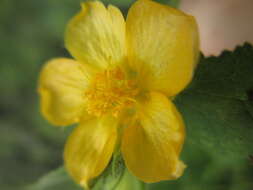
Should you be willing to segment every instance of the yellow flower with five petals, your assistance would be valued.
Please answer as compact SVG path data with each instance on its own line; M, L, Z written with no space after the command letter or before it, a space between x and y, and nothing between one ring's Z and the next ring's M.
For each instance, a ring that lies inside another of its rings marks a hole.
M82 10L69 23L66 30L65 41L66 47L75 59L57 58L48 62L42 70L39 82L39 91L41 99L41 110L46 119L56 126L64 126L79 123L78 127L72 132L66 144L64 153L65 167L73 178L80 184L85 186L92 179L100 175L108 164L115 149L119 147L129 171L144 182L154 182L175 179L182 175L185 165L179 159L185 136L184 125L182 118L171 99L185 88L192 78L195 67L198 61L199 51L198 31L194 18L175 9L149 0L137 0L131 7L125 20L118 8L110 5L106 8L101 2L95 1L82 3Z

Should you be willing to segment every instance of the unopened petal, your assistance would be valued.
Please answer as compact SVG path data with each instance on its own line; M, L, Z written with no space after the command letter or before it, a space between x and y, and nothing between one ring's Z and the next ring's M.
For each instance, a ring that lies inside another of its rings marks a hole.
M179 93L191 81L195 66L198 62L199 48L198 30L195 20L192 16L187 15L180 11L165 5L160 4L150 0L138 0L130 9L127 17L126 26L127 43L129 58L129 63L133 69L140 73L142 81L142 86L144 86L150 90L160 91L169 96L173 96Z
M179 159L179 155L181 151L185 136L184 129L184 124L180 115L171 101L168 100L164 95L157 93L151 93L139 106L137 116L135 122L130 126L126 127L123 134L122 151L127 166L132 173L144 182L157 182L163 180L168 180L175 179L181 176L185 167L185 166Z

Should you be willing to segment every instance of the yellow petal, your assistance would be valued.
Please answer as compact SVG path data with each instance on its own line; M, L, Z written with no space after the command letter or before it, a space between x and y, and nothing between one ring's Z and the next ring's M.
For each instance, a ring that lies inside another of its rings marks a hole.
M55 125L59 125L61 126L68 125L73 123L78 122L79 118L85 115L83 110L84 104L83 95L84 97L84 90L86 87L89 80L89 76L83 65L73 60L64 58L58 58L50 61L44 66L40 75L38 92L39 90L40 97L41 111L45 118L51 122Z
M199 53L199 43L197 26L193 17L185 14L180 11L170 7L156 3L150 0L138 0L130 9L127 17L126 26L126 30L129 59L129 63L134 70L141 73L141 77L143 82L142 86L154 90L160 91L169 96L173 96L180 92L191 80L195 66L197 62Z
M184 140L185 133L184 130L184 124L180 115L173 103L170 101L162 94L153 92L138 106L136 119L133 125L126 127L123 134L122 149L123 156L127 166L134 175L145 182L157 182L163 180L175 179L181 176L185 167L183 163L178 158L181 151Z
M67 48L74 57L81 62L90 64L98 66L104 68L110 65L118 64L122 62L125 54L125 22L123 17L120 11L116 7L110 6L106 9L102 3L97 1L88 1L90 2L83 3L81 12L74 17L69 23L66 31L65 40L65 44Z
M88 186L89 180L99 175L104 170L111 158L114 148L117 137L117 133L116 128L117 123L112 117L106 117L99 120L90 120L86 122L81 124L78 128L76 128L69 138L65 147L64 157L65 161L65 165L70 174L75 180L78 183L83 186Z

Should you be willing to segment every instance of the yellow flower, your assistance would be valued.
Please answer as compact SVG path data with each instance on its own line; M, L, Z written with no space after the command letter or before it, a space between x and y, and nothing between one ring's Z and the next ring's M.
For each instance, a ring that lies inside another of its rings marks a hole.
M157 182L161 180L175 179L181 176L185 167L179 157L185 137L184 124L180 114L172 102L172 98L185 88L192 78L199 54L197 27L194 18L170 7L156 3L150 0L138 0L132 6L125 21L119 9L111 5L106 8L103 4L97 1L83 3L81 12L74 17L67 26L65 41L66 47L75 59L59 58L49 61L42 70L39 83L39 91L41 98L41 110L46 119L55 125L62 126L78 123L80 124L73 132L66 143L64 156L66 168L74 179L81 185L87 185L90 180L100 175L108 164L115 149L120 149L129 171L144 182Z

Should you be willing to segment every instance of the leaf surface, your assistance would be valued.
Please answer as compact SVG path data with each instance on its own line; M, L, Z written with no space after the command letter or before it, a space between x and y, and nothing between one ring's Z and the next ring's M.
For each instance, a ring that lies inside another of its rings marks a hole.
M178 96L176 97L175 102L182 114L187 126L187 137L190 142L203 145L208 148L210 148L219 153L228 153L241 158L245 158L253 152L253 113L253 100L250 93L252 93L253 85L253 49L251 45L245 44L244 46L236 48L234 52L225 51L218 57L201 58L201 59L195 74L194 79L188 88Z

